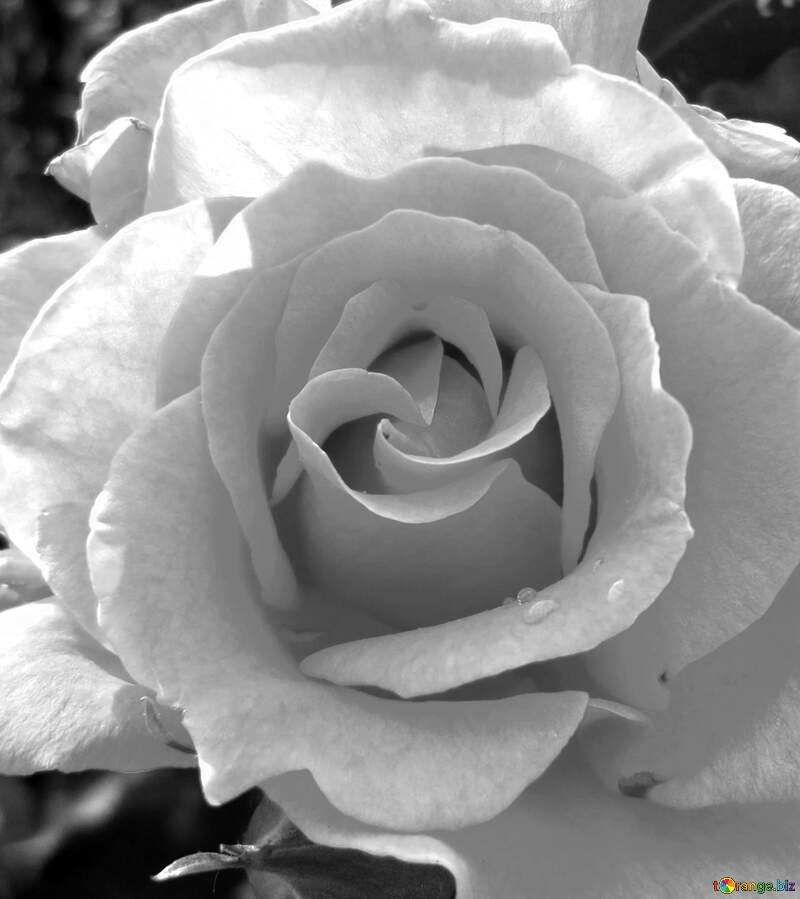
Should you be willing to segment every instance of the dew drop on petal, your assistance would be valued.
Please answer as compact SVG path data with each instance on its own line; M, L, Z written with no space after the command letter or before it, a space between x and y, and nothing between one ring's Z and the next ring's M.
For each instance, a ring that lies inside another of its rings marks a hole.
M607 596L607 600L610 602L616 602L621 598L624 591L625 584L624 579L619 579L613 583L609 589Z
M559 608L559 604L553 600L546 599L534 602L528 605L524 608L522 613L523 621L528 624L535 624L541 621L551 614Z
M526 604L531 602L537 597L537 592L534 588L526 587L518 591L516 599L516 602L520 604Z
M641 771L629 776L619 777L618 784L618 790L625 796L632 798L644 798L653 787L664 782L664 779L649 771Z

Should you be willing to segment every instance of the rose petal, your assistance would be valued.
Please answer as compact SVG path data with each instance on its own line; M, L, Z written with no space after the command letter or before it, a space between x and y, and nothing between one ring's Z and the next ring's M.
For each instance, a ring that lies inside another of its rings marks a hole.
M800 832L797 803L781 803L689 812L661 807L607 791L584 771L581 759L566 753L533 788L529 789L506 812L484 824L450 833L406 834L376 830L338 812L323 797L305 773L292 773L266 783L269 794L309 838L324 845L357 848L379 855L390 855L412 862L439 863L449 868L456 878L458 899L551 899L595 894L614 899L643 895L659 897L713 895L713 881L732 874L737 880L794 876Z
M748 179L734 181L745 240L745 265L740 290L752 300L764 306L800 330L800 265L798 261L798 248L800 244L800 199L783 188Z
M667 805L693 808L728 802L749 803L800 799L800 674L795 650L800 629L800 568L764 616L730 642L684 669L670 684L671 701L669 709L652 717L653 727L634 732L609 730L605 745L587 746L587 752L605 750L604 766L614 781L638 771L652 771L663 782L649 790L647 798Z
M446 457L467 451L481 441L491 427L493 419L485 394L479 380L457 360L448 355L444 355L441 363L438 395L432 420L421 426L400 421L395 423L386 418L375 432L373 451L386 435L408 452L418 454L427 459ZM377 364L372 370L382 370Z
M442 384L443 367L445 363L444 348L441 340L436 335L418 340L406 346L395 347L377 357L368 368L373 372L387 375L395 380L410 394L419 410L424 426L430 426L440 401Z
M694 247L666 226L658 214L632 196L625 198L601 175L559 160L537 147L494 148L479 154L482 162L519 165L535 172L558 170L558 188L572 195L584 213L588 231L610 289L646 297L662 354L662 376L666 389L686 407L695 432L687 477L687 507L696 533L662 599L637 620L630 630L597 649L593 673L623 700L638 705L658 705L666 699L661 677L668 679L688 663L707 654L753 622L766 610L796 565L800 523L796 511L800 497L800 458L794 450L799 420L797 378L800 337L783 321L720 284L703 263Z
M601 168L653 203L673 227L690 236L717 272L736 283L741 272L743 251L733 192L723 167L671 109L634 83L580 65L572 66L554 30L538 23L498 19L471 26L433 17L427 4L416 0L373 0L346 4L327 15L287 28L240 36L181 69L169 85L155 142L147 209L162 208L202 194L257 194L273 186L303 162L322 157L358 174L380 175L422 155L432 146L456 151L497 144L538 143L574 155ZM254 101L270 115L253 115Z
M0 485L0 508L12 539L41 568L47 582L87 629L95 629L95 603L88 580L84 552L89 508L103 483L111 456L128 433L154 408L154 365L160 339L190 275L217 235L240 205L238 201L215 199L137 220L110 240L43 308L23 345L0 393L0 458L6 474Z
M147 166L152 140L152 130L142 122L126 116L115 120L104 129L95 133L86 141L58 156L49 165L45 173L51 175L64 187L89 202L96 222L108 230L115 230L142 214L147 184Z
M397 490L418 490L436 486L475 469L495 455L507 450L532 431L550 407L550 401L544 367L536 353L525 345L515 356L500 413L485 437L466 450L449 456L422 455L404 451L393 441L398 432L396 427L390 424L376 432L375 459L384 477Z
M162 95L171 76L181 64L226 39L243 31L264 29L313 14L315 10L301 0L272 0L268 2L248 2L244 0L212 0L212 2L198 3L122 34L93 58L81 72L81 81L85 83L81 108L78 113L79 139L84 140L119 117L132 116L152 126L158 118Z
M403 392L395 396L393 388L389 386L387 396L390 407L393 399L409 411L414 421L421 421L424 428L431 424L438 401L444 347L438 338L433 337L386 353L371 367L371 371L387 376L403 388ZM327 440L337 428L348 423L355 424L345 433L343 444L340 438L335 466L344 480L352 487L357 480L359 489L385 493L386 485L365 452L368 448L363 439L365 427L380 432L369 419L349 414L354 402L362 402L371 394L369 380L356 377L350 383L354 390L361 388L365 393L358 396L344 396L341 407L319 410L311 422L319 442ZM293 441L279 464L271 493L271 503L276 506L290 491L304 470L297 443ZM377 395L371 395L364 416L385 411L381 405ZM328 387L335 383L343 383L335 376L340 366L323 373L331 376ZM416 410L411 411L407 405L405 393L412 398ZM330 396L330 401L336 403L336 397ZM305 412L306 421L311 417ZM308 382L314 383L316 376ZM324 394L324 388L317 395Z
M702 263L693 247L665 227L656 214L633 200L600 199L585 214L609 286L647 297L662 356L662 376L665 388L683 404L693 425L694 439L687 475L687 510L696 533L663 596L626 632L596 650L592 671L621 700L637 705L659 703L664 694L662 681L731 638L764 613L796 565L800 530L800 457L795 450L800 424L800 335L785 322L721 284ZM619 257L619 246L627 247L624 263Z
M262 421L274 403L275 332L297 265L291 262L265 272L252 280L235 311L224 319L212 336L202 362L202 397L210 454L232 500L239 524L251 548L252 562L262 587L264 601L273 606L291 608L297 604L297 591L294 572L279 543L267 497L281 454L274 442L264 438ZM263 553L263 547L277 546L276 553Z
M0 612L0 681L3 685L3 702L0 706L0 765L6 774L25 775L48 767L69 771L103 768L119 771L133 771L153 767L194 765L194 760L172 749L148 732L140 699L150 691L131 682L118 659L92 639L56 601L38 601Z
M291 403L288 418L290 429L306 472L316 487L321 489L324 481L375 515L406 524L426 524L457 514L481 499L505 466L486 466L477 478L461 480L449 490L426 491L418 494L368 494L350 489L344 482L321 446L334 430L343 423L379 412L385 413L419 426L426 424L422 412L412 396L392 378L381 373L356 369L342 369L321 375L309 382Z
M164 407L126 441L113 463L109 482L94 509L88 552L103 625L131 672L186 709L186 724L196 743L206 795L216 804L271 776L293 769L310 769L325 793L340 809L380 825L414 829L432 826L455 827L494 816L549 765L581 720L588 699L581 693L527 695L494 702L420 704L391 701L317 684L302 677L264 619L232 509L207 453L197 390ZM275 544L263 552L276 553Z
M356 492L349 489L322 448L324 443L338 427L354 420L379 413L391 415L420 426L426 425L422 410L411 394L393 378L377 372L346 368L328 372L313 378L291 402L287 419L300 460L313 479L317 473L358 500ZM374 497L377 502L385 501L398 511L403 508L404 497ZM279 466L276 485L280 494L287 494L289 489L282 486L286 469ZM363 503L374 500L364 496Z
M599 6L594 0L488 0L427 0L435 15L461 22L477 23L496 17L511 18L541 22L554 27L573 61L590 65L603 71L635 79L636 65L636 49L648 4L645 0L607 2Z
M525 585L541 587L558 578L559 509L547 494L526 482L514 462L494 462L476 472L437 489L395 496L350 493L324 476L319 461L309 472L311 481L301 480L297 493L275 510L295 565L319 590L402 628L436 624L459 614L471 614L499 603ZM371 683L370 677L353 683Z
M400 209L368 228L333 240L307 258L299 265L277 334L276 400L273 410L276 427L281 423L284 408L303 385L314 359L336 323L347 300L366 285L378 280L396 280L416 295L457 295L485 308L496 337L514 350L528 343L539 354L547 372L563 438L565 470L564 514L562 532L562 564L567 571L575 564L582 547L590 509L589 487L598 440L616 405L619 378L610 341L604 327L575 290L568 285L535 248L514 234L456 219L448 219Z
M457 158L417 160L384 177L372 179L354 177L321 163L306 163L271 192L251 203L231 224L209 254L177 312L162 345L158 382L159 405L194 388L199 383L200 363L214 329L235 304L257 271L282 264L342 234L366 226L397 208L417 209L494 225L515 232L538 247L568 280L603 285L578 209L571 200L548 187L542 180L511 168L478 166Z
M18 351L21 340L42 306L51 294L92 258L105 241L98 229L91 229L30 241L0 255L0 310L3 326L0 330L0 373L4 373Z
M420 425L425 424L413 398L388 376L356 369L326 373L311 381L290 405L289 424L310 482L301 484L298 495L276 510L283 537L293 557L296 570L322 591L402 626L431 623L452 616L455 607L464 612L475 611L499 601L508 590L516 591L523 582L542 587L559 575L554 553L559 537L559 509L547 495L524 482L515 466L508 462L488 465L439 489L397 495L365 494L347 486L319 445L343 421L380 411Z
M430 298L410 295L397 284L380 281L352 298L345 305L338 323L317 357L308 378L339 367L367 367L385 350L402 338L417 332L432 332L461 350L480 376L492 414L496 415L503 384L502 361L485 312L481 307L455 297L440 297Z
M783 186L800 196L800 144L780 127L766 123L727 118L719 112L700 106L688 104L672 83L660 77L641 53L637 55L637 66L642 85L671 106L724 164L733 178L750 178Z
M585 296L611 333L622 377L622 396L601 442L597 460L598 522L584 559L571 574L538 594L535 601L547 603L552 610L543 620L528 623L524 610L513 607L496 609L442 625L330 647L309 656L300 666L306 673L342 684L370 684L407 696L437 692L533 662L579 653L628 628L634 619L657 598L672 575L691 531L680 507L691 433L685 413L658 383L658 353L645 302L635 297L614 296L586 287Z

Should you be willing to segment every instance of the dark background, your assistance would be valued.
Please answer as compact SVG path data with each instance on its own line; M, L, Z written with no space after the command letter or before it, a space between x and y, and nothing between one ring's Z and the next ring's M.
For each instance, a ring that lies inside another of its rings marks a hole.
M52 772L26 779L0 778L0 899L46 899L75 896L84 899L192 899L214 895L223 899L244 899L249 894L237 874L202 875L165 885L151 884L149 877L179 855L238 841L258 799L252 793L221 809L210 809L204 804L195 773L166 771L126 777L92 773L68 776ZM78 73L89 57L121 31L188 4L176 0L0 0L0 249L34 237L71 230L91 223L86 206L41 173L48 161L72 143L75 135L74 114L79 102ZM800 3L792 9L773 3L773 16L759 16L754 0L653 0L643 36L643 49L659 71L674 82L690 100L714 106L729 115L773 122L800 136Z

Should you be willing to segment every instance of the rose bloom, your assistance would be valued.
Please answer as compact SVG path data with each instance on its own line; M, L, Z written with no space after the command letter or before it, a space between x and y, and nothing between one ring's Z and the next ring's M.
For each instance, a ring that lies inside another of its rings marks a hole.
M0 393L1 518L17 549L2 571L40 572L53 595L15 589L0 628L0 762L5 773L196 764L172 744L193 744L206 796L214 804L261 785L313 841L449 867L460 899L701 894L718 877L792 876L800 859L800 684L798 680L800 501L800 199L800 147L777 128L736 121L690 106L635 53L646 3L579 0L352 0L332 10L323 3L211 0L119 38L87 66L77 146L52 163L53 174L91 203L97 227L20 246L0 259L5 376Z

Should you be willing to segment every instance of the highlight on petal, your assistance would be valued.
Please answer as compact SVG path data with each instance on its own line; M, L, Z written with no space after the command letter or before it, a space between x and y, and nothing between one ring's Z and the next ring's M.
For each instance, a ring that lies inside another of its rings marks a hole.
M692 808L729 803L745 804L771 801L784 802L800 799L800 668L795 650L800 629L800 569L796 571L768 611L749 628L713 652L687 666L670 684L670 708L651 716L652 727L630 731L606 727L597 740L589 733L585 751L598 759L613 782L636 771L654 771L659 783L647 792L647 800L675 807Z
M274 0L268 2L241 0L213 0L189 6L123 34L97 54L87 65L80 76L85 85L81 108L78 114L79 140L83 141L120 117L134 117L151 126L156 124L163 93L171 76L180 65L224 40L243 31L264 29L315 13L312 6L299 0Z
M732 874L737 880L777 878L794 869L800 832L797 803L755 804L743 807L690 811L669 809L607 791L585 769L585 760L568 750L538 783L524 793L509 809L486 823L448 833L434 831L426 835L388 832L369 827L333 808L305 773L292 773L264 784L268 794L309 838L324 845L356 848L413 862L439 863L449 868L456 879L458 899L521 899L592 895L624 899L637 895L713 895L713 881Z
M322 158L358 175L381 175L436 148L456 153L486 146L520 143L538 144L574 155L615 177L655 205L673 227L690 236L717 272L735 284L741 272L743 250L732 189L723 166L675 113L637 84L579 64L573 67L553 28L534 22L498 18L472 25L435 18L423 0L364 0L344 4L330 14L277 30L239 36L184 67L171 81L154 145L147 209L163 208L202 194L255 195L274 186L305 161ZM254 98L269 115L253 115Z
M750 299L764 306L800 330L800 263L797 258L800 244L800 198L784 188L749 179L739 179L734 181L745 240L745 265L740 290Z
M147 166L152 140L152 129L136 118L126 117L116 119L103 130L95 133L86 141L56 157L48 166L46 173L51 175L66 189L71 191L89 203L95 219L106 231L113 231L142 214L147 184Z
M688 421L683 409L661 388L658 378L658 353L645 302L635 297L615 296L586 286L583 294L610 332L623 381L620 401L601 441L597 459L598 521L584 557L575 570L534 597L526 608L513 604L436 626L328 647L305 658L301 666L306 673L342 684L369 684L407 696L435 693L534 662L580 653L625 630L659 595L669 581L692 531L681 507L684 496L684 478L691 437Z
M195 763L185 755L171 749L148 731L140 699L150 691L132 682L117 658L92 639L57 602L42 600L0 612L0 681L3 691L3 702L0 706L0 766L5 774L26 775L38 770L52 768L68 771L102 768L119 771L129 771L165 766L182 767Z
M46 303L28 332L14 364L4 380L0 396L0 461L5 473L0 485L0 509L12 540L41 568L46 581L87 629L95 632L95 602L88 581L84 550L90 506L104 482L111 457L127 434L154 408L154 370L159 341L189 279L207 249L241 204L238 200L213 199L137 220L112 239Z
M43 305L52 293L88 262L103 245L104 238L97 228L88 229L27 242L0 255L0 315L3 325L0 331L0 376L7 370L19 348L21 340Z
M639 0L598 4L593 0L427 0L435 15L461 22L477 23L496 17L537 21L554 27L574 63L586 63L602 71L634 79L636 74L636 50L648 5L647 0Z
M102 625L131 673L158 690L161 701L179 703L198 752L206 796L218 804L265 779L290 770L309 769L327 796L345 812L377 825L408 829L463 826L495 816L550 764L579 724L587 704L586 694L573 692L517 696L502 701L422 704L390 701L305 680L279 642L264 615L230 503L208 456L197 390L164 407L128 439L115 458L107 485L94 508L88 551L94 586L100 598Z
M158 380L159 406L194 388L199 383L201 360L214 330L232 308L259 271L284 264L342 234L363 228L395 209L416 209L488 224L515 232L536 246L567 279L604 286L576 204L540 179L513 168L479 166L457 158L416 160L381 178L359 178L320 162L306 163L271 191L251 203L232 222L209 253L177 311L161 347Z

